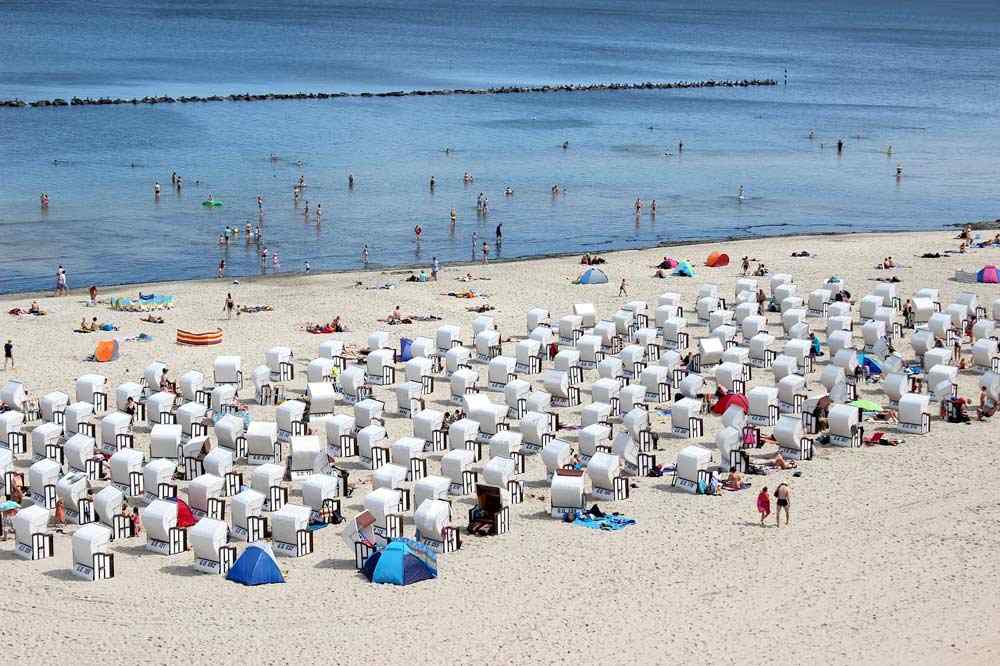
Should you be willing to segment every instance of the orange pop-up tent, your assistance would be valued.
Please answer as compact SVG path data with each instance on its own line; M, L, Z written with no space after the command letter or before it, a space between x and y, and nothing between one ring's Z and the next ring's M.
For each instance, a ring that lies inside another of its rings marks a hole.
M718 252L712 252L708 257L706 261L706 266L713 267L723 267L729 265L730 259L726 253Z
M94 356L94 360L98 362L110 362L118 359L119 355L119 344L117 340L113 339L98 342L95 349Z

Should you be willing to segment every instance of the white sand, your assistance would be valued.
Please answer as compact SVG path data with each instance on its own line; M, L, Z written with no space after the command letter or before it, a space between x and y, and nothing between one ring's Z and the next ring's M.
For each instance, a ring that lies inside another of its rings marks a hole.
M1000 658L1000 539L997 422L950 426L935 419L930 436L908 436L902 447L820 448L799 479L787 472L752 478L754 489L715 498L673 492L667 479L642 479L628 502L602 505L636 517L638 525L615 534L566 525L548 517L542 463L529 459L527 502L514 507L511 535L486 539L466 538L462 551L443 557L439 580L404 588L371 585L353 570L353 557L334 526L316 533L317 552L303 559L280 559L289 584L251 589L191 570L191 553L169 558L146 552L142 538L114 545L118 577L97 585L72 578L69 537L57 536L55 559L29 563L15 558L10 540L0 547L5 594L0 626L5 652L35 663L72 654L85 663L190 660L412 663L621 662L826 663L997 663ZM36 396L53 389L69 390L79 373L100 372L114 384L139 377L148 361L169 363L175 378L192 367L211 375L211 361L218 354L240 354L248 372L274 344L292 346L300 365L314 357L323 338L303 332L303 323L343 316L353 333L335 336L359 345L397 303L406 314L435 314L471 330L470 302L439 295L468 287L487 293L503 335L524 335L524 310L541 305L561 317L575 302L594 301L601 316L614 313L620 277L628 277L629 298L651 301L662 291L680 291L690 307L698 285L713 281L729 297L744 253L763 260L774 271L790 272L806 292L832 274L844 276L856 300L874 288L875 263L890 253L898 260L901 296L923 286L940 287L945 305L961 291L975 291L986 305L1000 294L995 286L954 282L955 270L973 271L1000 258L996 248L938 260L915 259L921 251L958 247L952 232L779 239L724 243L733 265L715 270L702 267L709 245L608 254L608 286L570 285L582 268L570 257L469 268L489 281L457 282L464 269L448 269L439 283L406 284L399 275L368 273L279 278L229 285L230 281L160 284L140 288L178 297L163 326L139 324L140 315L84 307L84 294L40 299L49 316L17 319L4 315L0 337L14 339L18 369L0 374L0 379L23 378ZM153 343L124 342L121 360L100 366L83 361L103 335L71 334L83 316L118 323L122 337L148 332ZM794 493L791 528L758 527L754 496L762 483L772 487L790 481ZM197 349L174 345L174 327L204 331L220 325L226 332L223 346ZM698 278L654 280L652 266L665 254L691 259ZM224 321L222 302L230 289L239 303L270 303L276 310ZM431 334L440 322L386 328L394 337ZM670 462L685 443L666 434L660 441L659 461ZM410 434L410 422L390 417L390 436ZM963 372L961 394L974 398L976 376ZM392 291L351 287L357 279L366 284L400 282ZM703 443L712 447L720 419L709 418ZM0 308L27 307L31 298L3 297ZM365 487L345 505L348 516L357 512ZM100 294L134 296L139 288L129 286ZM817 258L789 259L795 249L809 249ZM656 414L654 431L669 431L667 419ZM253 407L254 418L270 418L274 409ZM443 402L448 388L442 381L433 399ZM565 410L564 422L578 422L578 410ZM467 498L455 504L463 527ZM754 383L771 380L771 372L757 371ZM367 478L354 461L351 478ZM304 386L304 367L293 385Z

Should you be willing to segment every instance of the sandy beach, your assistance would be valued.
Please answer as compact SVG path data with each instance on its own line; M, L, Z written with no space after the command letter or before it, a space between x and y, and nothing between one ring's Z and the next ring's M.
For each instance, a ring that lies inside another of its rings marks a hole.
M638 524L615 534L580 528L549 518L547 485L539 455L528 459L525 502L513 507L510 535L465 539L461 551L441 556L439 579L404 588L372 585L354 570L353 556L334 525L316 533L316 553L300 559L279 559L288 584L249 588L192 570L190 553L167 558L144 550L145 538L114 544L116 578L97 584L73 578L69 536L56 535L56 557L32 563L15 558L11 539L0 544L0 568L7 582L0 631L7 652L36 663L61 658L70 648L80 663L242 659L251 663L278 662L594 663L599 661L760 663L987 664L1000 661L1000 582L996 576L1000 531L1000 496L993 477L1000 458L998 422L946 425L936 415L929 436L904 435L900 447L820 448L796 479L787 471L751 477L753 488L716 497L690 495L671 488L669 478L639 478L629 500L600 506L634 517ZM904 298L919 287L938 287L945 306L961 292L975 292L984 306L1000 296L997 286L966 281L984 265L1000 263L1000 247L921 260L919 254L957 249L956 230L932 232L777 238L619 252L605 255L608 285L573 285L582 269L577 256L458 267L445 266L438 282L408 283L399 271L280 276L233 284L231 279L101 289L96 309L69 270L70 296L38 298L46 317L13 317L5 312L31 304L31 296L3 296L0 338L13 340L17 368L0 372L0 382L22 379L34 395L71 389L74 377L91 372L107 375L111 385L139 379L146 364L162 360L175 378L193 368L210 376L215 356L239 354L245 371L264 362L264 351L279 344L293 349L299 372L288 393L304 390L306 364L329 337L363 348L370 331L386 330L392 338L431 335L441 323L459 324L471 345L472 308L488 302L503 338L522 338L529 307L547 308L555 321L579 302L593 302L599 316L610 317L626 299L655 303L657 294L676 290L691 307L699 285L712 282L731 297L744 254L764 262L772 272L791 273L802 293L818 287L831 275L844 277L855 301L874 289L876 278L898 276L897 290ZM794 494L790 527L758 526L754 498L760 486L789 482ZM161 325L140 323L141 313L111 311L106 299L140 292L173 295L176 303ZM669 436L669 418L652 409L660 462L671 463L688 441ZM102 365L86 361L99 339L134 337L143 332L153 341L122 341L120 360ZM219 327L225 332L223 344L202 349L175 345L175 330L206 331ZM653 266L666 254L691 261L697 277L656 279ZM346 464L359 491L344 503L347 517L358 513L371 476L355 459ZM392 392L376 387L375 396L386 400L390 440L411 434L411 422L396 415ZM270 305L274 309L226 320L223 305L228 291L239 305ZM339 315L351 332L315 336L304 331L306 323L327 322ZM404 316L433 315L443 320L391 326L381 323L398 304ZM116 324L114 333L73 334L82 317ZM977 374L960 372L959 394L977 400ZM725 250L734 262L718 270L703 266L711 250ZM447 382L440 382L427 406L449 411ZM699 442L712 449L721 419L711 416ZM274 407L253 406L254 419L273 420ZM456 500L456 522L463 526L469 497ZM578 407L560 410L564 423L579 424ZM892 272L874 269L889 254L900 266ZM750 386L771 382L771 372L759 370ZM861 386L859 396L885 400L873 387ZM473 300L447 296L468 289L478 294ZM136 447L148 449L148 434L139 430ZM706 330L689 319L693 340ZM808 380L813 391L825 357ZM771 445L752 454L766 458L776 451ZM907 341L898 349L908 358L914 355ZM778 315L770 314L771 329L780 330ZM617 297L624 277L629 296ZM812 257L790 258L803 249Z

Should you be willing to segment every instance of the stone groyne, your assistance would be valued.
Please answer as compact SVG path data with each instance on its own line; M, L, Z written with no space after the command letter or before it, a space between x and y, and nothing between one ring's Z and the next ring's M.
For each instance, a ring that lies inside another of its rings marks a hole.
M28 102L20 99L0 100L0 108L31 108L120 105L147 105L180 103L247 102L289 100L323 100L349 97L360 98L409 97L463 95L487 95L574 92L583 92L751 87L778 85L775 79L741 79L737 80L719 80L659 82L573 84L526 86L508 86L472 89L444 89L374 92L316 92L214 95L210 96L150 96L139 98L73 97L68 100L61 98Z

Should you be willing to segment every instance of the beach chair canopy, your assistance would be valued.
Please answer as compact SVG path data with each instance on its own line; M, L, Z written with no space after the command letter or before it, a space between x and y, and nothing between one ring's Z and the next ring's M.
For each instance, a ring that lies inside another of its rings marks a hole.
M414 541L406 539L398 539L389 543L384 550L374 553L366 560L361 572L373 583L384 583L403 586L422 581L435 578L437 574L435 559L432 552Z
M677 267L674 273L675 275L689 277L694 277L695 273L690 263L686 260L678 261Z
M747 397L742 394L736 393L728 393L720 398L712 407L712 412L718 415L724 414L731 406L736 406L744 412L745 414L749 412L749 403Z
M580 284L603 284L608 283L608 279L605 273L599 269L593 268L589 268L578 278L577 283Z
M982 283L988 283L995 284L1000 283L1000 272L995 265L987 265L977 272L976 277L977 282Z
M730 262L729 256L725 253L716 251L716 252L711 252L706 261L706 266L713 267L721 267L728 266Z
M96 346L94 354L94 360L98 362L110 362L119 359L119 345L118 340L109 340L99 341Z
M227 579L250 586L285 582L270 546L264 543L250 543L227 574Z

